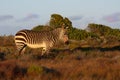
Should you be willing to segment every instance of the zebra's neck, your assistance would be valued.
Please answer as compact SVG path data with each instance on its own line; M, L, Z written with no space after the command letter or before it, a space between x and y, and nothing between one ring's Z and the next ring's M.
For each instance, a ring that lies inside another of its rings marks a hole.
M61 40L62 37L64 33L65 32L61 29L63 28L58 28L53 31L55 35L58 39L59 40Z

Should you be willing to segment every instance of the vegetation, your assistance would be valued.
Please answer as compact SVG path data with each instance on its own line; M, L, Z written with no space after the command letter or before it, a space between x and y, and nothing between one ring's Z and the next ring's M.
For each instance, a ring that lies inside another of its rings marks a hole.
M72 26L72 22L67 18L63 18L61 15L57 14L52 14L50 20L49 25L40 25L36 26L31 30L38 31L47 31L59 27L64 23L66 27L70 27L68 29L68 33L70 41L70 44L66 46L62 45L62 44L56 47L51 50L50 54L42 56L41 55L41 50L39 49L33 49L27 48L24 55L20 56L16 58L14 54L16 51L16 47L14 41L14 37L13 35L5 36L7 35L1 36L0 37L0 80L119 80L120 78L120 30L118 29L113 29L108 26L107 26L100 24L93 24L95 23L88 24L87 30L84 30L76 28Z
M120 30L118 29L113 29L107 26L99 24L89 24L88 27L88 31L92 32L98 35L99 36L104 36L105 38L109 37L113 37L117 39L120 39Z
M64 26L71 28L72 26L72 22L67 18L65 17L64 19L61 15L57 14L52 14L51 17L49 24L51 26L54 28L56 28L60 27L64 24L66 25Z

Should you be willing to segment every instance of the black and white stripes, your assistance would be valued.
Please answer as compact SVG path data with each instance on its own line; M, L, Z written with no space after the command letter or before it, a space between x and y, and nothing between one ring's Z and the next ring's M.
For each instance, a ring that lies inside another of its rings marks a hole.
M44 52L48 53L51 48L56 44L61 41L63 42L67 42L68 40L68 36L66 34L66 29L62 28L59 28L55 29L51 31L40 31L42 32L38 31L26 30L22 30L16 33L15 38L15 43L17 48L19 52L19 54L24 53L24 51L26 47L27 46L31 48L42 48L42 54L46 53Z

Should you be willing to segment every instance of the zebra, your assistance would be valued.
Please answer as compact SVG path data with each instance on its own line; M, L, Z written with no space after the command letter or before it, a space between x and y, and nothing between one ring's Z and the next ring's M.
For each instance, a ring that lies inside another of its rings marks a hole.
M19 53L19 55L24 54L25 49L27 46L31 48L42 48L42 54L41 54L42 56L45 52L46 53L48 54L51 48L55 45L60 42L67 43L68 43L68 42L67 27L66 29L63 25L61 28L57 28L53 30L49 31L38 31L28 30L26 29L18 31L15 35L15 42L17 49L17 50Z

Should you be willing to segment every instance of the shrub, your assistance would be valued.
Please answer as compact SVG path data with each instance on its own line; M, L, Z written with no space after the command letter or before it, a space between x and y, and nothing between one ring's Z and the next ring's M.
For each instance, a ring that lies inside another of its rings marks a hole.
M35 65L32 65L28 68L27 73L29 74L31 74L34 75L32 74L37 75L44 73L45 70L44 67Z

